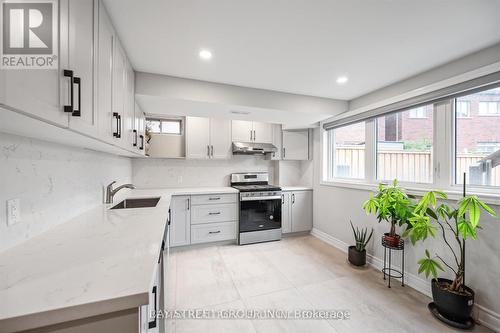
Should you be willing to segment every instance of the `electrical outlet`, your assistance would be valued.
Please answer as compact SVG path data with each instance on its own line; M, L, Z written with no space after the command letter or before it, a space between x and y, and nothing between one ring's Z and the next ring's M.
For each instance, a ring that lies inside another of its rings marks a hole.
M182 184L183 180L183 176L178 176L177 182L179 183L177 184Z
M16 198L18 199L12 199L7 201L7 225L10 226L20 222L21 218L20 201L20 199Z

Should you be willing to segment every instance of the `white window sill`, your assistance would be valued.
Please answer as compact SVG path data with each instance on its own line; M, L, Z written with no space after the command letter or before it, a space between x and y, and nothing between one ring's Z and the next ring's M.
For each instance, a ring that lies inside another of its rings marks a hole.
M371 183L352 181L337 180L333 181L320 181L320 185L325 186L371 191L376 191L378 188L378 183ZM480 189L471 187L467 189L467 195L476 195L483 201L488 204L500 205L500 190L482 191ZM430 190L435 189L431 184L400 183L400 185L406 189L410 195L421 196ZM443 190L447 195L450 200L459 200L462 196L462 191L460 186L453 186Z

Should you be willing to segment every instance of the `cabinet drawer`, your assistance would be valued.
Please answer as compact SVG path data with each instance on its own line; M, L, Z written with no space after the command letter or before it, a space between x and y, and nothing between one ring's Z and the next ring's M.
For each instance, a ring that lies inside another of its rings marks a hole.
M233 203L238 201L238 194L234 193L236 194L221 194L199 195L193 195L192 198L192 205L199 205L214 204L229 203Z
M225 222L223 223L214 223L198 225L193 225L191 228L191 244L219 241L236 239L236 234L237 222Z
M193 206L191 210L191 224L198 224L218 222L222 222L233 221L238 220L238 207L236 203L231 203L229 204L223 204L205 205Z

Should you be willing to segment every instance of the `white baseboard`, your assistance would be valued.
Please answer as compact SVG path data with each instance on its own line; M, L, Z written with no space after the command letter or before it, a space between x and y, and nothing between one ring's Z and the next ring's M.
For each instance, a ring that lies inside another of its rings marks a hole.
M476 303L474 309L474 319L482 325L491 329L496 332L500 332L500 314L499 314ZM429 281L414 274L410 273L405 270L405 285L406 285L422 293L427 296L432 298L431 287ZM313 228L310 234L329 244L347 254L348 244L316 228ZM369 265L378 270L383 269L383 260L368 253L367 254L367 261Z

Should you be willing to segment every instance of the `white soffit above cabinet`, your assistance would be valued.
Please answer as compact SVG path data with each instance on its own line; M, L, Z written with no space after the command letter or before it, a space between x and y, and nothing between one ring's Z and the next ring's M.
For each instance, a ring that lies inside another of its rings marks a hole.
M378 1L356 0L285 1L254 0L250 1L218 0L211 1L199 0L104 0L135 70L140 71L285 92L339 99L351 99L443 64L494 44L500 42L500 1L488 0L421 0ZM209 49L213 56L209 61L201 61L198 54L201 49ZM348 76L347 84L339 85L334 81L341 76Z

